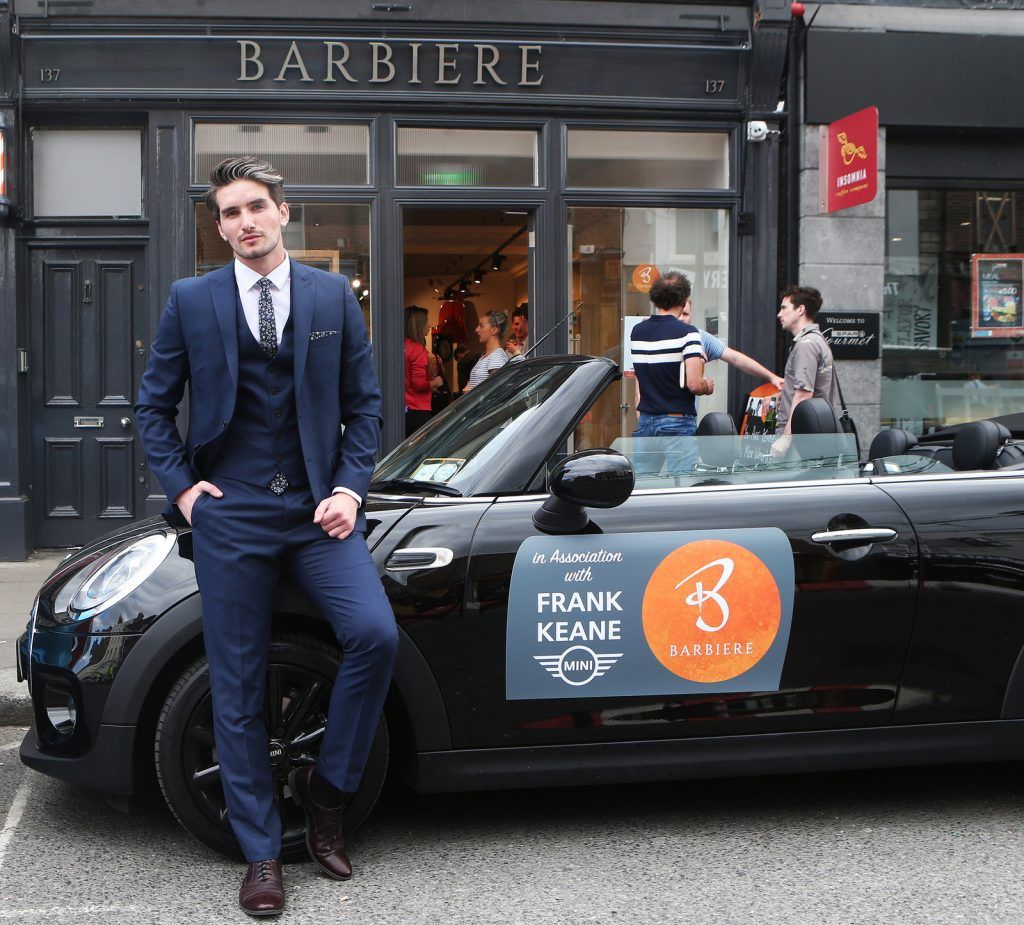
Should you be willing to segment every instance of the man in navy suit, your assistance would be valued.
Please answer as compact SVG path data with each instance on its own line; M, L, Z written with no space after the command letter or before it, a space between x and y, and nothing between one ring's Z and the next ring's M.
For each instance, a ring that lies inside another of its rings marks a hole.
M206 198L221 236L236 254L233 263L206 276L176 281L162 316L135 409L149 465L178 513L191 525L196 575L202 599L218 758L229 818L249 866L238 900L246 913L258 916L279 914L285 905L280 863L281 824L276 805L263 707L273 603L280 570L288 571L329 620L343 651L317 763L291 772L290 790L307 814L307 845L314 860L331 878L346 879L352 874L340 827L341 809L359 785L391 678L397 644L396 621L366 546L363 506L381 434L381 400L362 314L347 279L290 261L282 243L282 229L290 217L281 176L265 160L244 156L223 161L213 170ZM186 384L190 395L188 433L183 443L175 422Z

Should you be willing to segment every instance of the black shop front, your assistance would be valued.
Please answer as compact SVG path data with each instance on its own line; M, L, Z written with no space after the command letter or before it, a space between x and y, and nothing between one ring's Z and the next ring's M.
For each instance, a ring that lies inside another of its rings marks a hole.
M19 559L36 547L76 545L163 506L160 487L149 475L131 416L134 397L170 282L220 266L231 258L201 200L210 168L225 156L248 153L266 157L284 173L292 215L285 242L292 258L347 276L364 310L385 399L385 449L403 437L403 307L427 307L430 326L471 340L474 317L528 304L531 339L542 353L580 352L620 358L624 326L647 311L644 267L681 268L693 281L696 322L745 352L773 357L780 212L780 93L789 6L541 2L429 5L429 12L394 4L338 3L329 22L312 2L290 3L287 19L272 4L250 3L244 20L233 3L183 2L174 19L145 15L136 4L100 0L75 8L32 1L0 11L11 34L0 115L7 158L10 213L2 227L4 331L0 381L0 504L8 515L0 558ZM736 409L743 383L724 377L708 409ZM747 141L750 122L763 122L767 132ZM456 385L454 356L445 372Z

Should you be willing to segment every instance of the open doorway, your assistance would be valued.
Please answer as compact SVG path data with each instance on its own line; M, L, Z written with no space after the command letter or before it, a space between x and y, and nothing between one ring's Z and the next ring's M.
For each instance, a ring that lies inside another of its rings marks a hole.
M481 341L477 324L489 313L505 323L499 333L501 349L510 355L529 348L530 241L532 233L532 214L524 208L408 208L403 215L403 309L418 306L426 311L425 329L414 324L410 333L421 336L429 361L427 380L431 385L430 412L437 413L466 389L474 366L494 348L494 339ZM410 354L423 357L406 339L406 407L426 411L420 366L410 372ZM490 364L497 367L502 357L489 357ZM410 420L421 421L430 415L422 414Z

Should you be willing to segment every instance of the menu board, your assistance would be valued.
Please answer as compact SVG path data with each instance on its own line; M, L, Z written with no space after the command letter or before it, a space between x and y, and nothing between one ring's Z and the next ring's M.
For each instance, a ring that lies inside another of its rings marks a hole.
M1018 254L982 255L972 255L972 280L973 300L971 329L973 337L1024 337L1024 307L1021 302L1024 289L1024 257Z
M743 438L740 458L744 460L754 460L767 456L775 439L778 410L782 392L770 383L765 383L752 390L748 395L740 431Z

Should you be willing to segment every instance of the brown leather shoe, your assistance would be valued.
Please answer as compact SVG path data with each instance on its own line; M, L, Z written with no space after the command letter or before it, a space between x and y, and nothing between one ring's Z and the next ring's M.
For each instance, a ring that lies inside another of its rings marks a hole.
M348 880L352 874L352 866L345 849L341 826L342 808L326 808L314 801L310 792L310 780L313 770L312 764L292 771L289 776L289 783L294 801L304 809L307 821L306 842L309 854L325 874L336 880Z
M265 860L250 863L239 894L239 903L244 912L253 917L278 916L284 909L284 893L280 860Z

